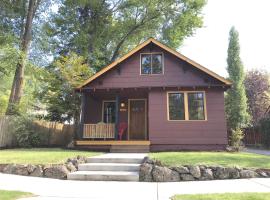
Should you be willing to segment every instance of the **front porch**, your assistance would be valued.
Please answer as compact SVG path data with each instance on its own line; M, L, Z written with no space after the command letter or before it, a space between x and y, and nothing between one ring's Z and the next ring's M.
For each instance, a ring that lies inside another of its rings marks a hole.
M120 152L124 149L130 149L135 151L133 152L141 152L149 151L149 147L150 143L148 139L148 92L146 89L138 91L135 89L102 89L98 90L87 90L83 92L82 102L80 135L79 136L75 143L77 147L92 149L100 149L109 150L112 152Z

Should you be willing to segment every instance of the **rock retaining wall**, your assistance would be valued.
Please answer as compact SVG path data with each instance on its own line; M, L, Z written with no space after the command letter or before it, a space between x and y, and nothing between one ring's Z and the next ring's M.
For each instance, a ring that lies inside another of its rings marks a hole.
M0 172L4 173L20 175L38 177L43 177L61 179L66 179L68 173L73 172L78 170L78 164L87 162L86 161L86 157L78 156L74 158L69 158L64 164L60 164L42 165L22 164L0 164Z
M184 181L207 180L213 180L228 179L251 178L260 177L264 178L266 177L270 177L270 170L264 169L251 169L235 167L210 166L202 165L198 165L194 166L188 165L181 166L169 167L163 165L158 161L154 161L147 158L140 168L140 181L149 182L171 182Z

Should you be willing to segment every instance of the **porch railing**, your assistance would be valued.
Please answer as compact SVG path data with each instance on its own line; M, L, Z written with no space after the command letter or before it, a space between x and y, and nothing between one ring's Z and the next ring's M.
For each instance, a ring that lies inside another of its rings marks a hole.
M100 123L98 124L84 124L83 135L84 138L98 139L113 139L115 136L115 124L113 123Z

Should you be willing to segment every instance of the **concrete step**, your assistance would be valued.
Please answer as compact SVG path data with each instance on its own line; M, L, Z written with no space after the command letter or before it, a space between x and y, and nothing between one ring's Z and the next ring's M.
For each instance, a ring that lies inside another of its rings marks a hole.
M150 149L150 146L148 145L112 145L110 149L110 152L113 153L149 153Z
M146 155L147 154L137 153L125 153L108 153L110 154L106 154L98 156L87 158L87 163L123 163L136 164L140 164L142 163L144 158Z
M87 163L83 164L79 164L78 169L80 171L139 171L140 167L140 164L120 163Z
M77 172L70 173L67 175L67 179L70 180L78 180L97 181L139 181L139 172L132 172L114 171L75 171Z

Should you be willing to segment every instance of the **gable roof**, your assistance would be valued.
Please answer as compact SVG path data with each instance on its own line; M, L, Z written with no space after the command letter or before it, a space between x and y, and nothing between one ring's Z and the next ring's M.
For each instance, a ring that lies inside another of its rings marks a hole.
M92 76L88 79L82 84L75 89L80 89L84 86L90 83L94 80L108 71L115 67L122 62L143 48L149 44L152 43L163 49L181 59L185 61L193 66L198 69L206 73L212 77L222 82L226 85L231 85L232 83L228 80L212 71L194 61L190 59L178 52L170 48L153 38L149 38L149 39L140 44L129 52L120 58L116 60Z

